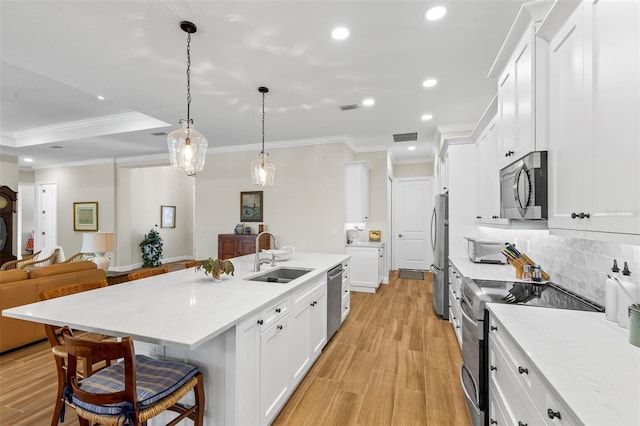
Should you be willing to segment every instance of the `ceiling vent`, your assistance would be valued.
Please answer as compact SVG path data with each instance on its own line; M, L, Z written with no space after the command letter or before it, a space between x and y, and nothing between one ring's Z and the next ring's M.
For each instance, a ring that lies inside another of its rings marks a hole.
M344 111L356 109L358 108L358 105L356 104L352 104L350 105L345 105L338 107L343 111Z
M417 132L413 133L409 133L395 134L393 136L394 142L404 142L417 141Z
M151 135L156 136L165 136L169 135L165 132L161 132L161 131L159 132L154 132L150 133Z

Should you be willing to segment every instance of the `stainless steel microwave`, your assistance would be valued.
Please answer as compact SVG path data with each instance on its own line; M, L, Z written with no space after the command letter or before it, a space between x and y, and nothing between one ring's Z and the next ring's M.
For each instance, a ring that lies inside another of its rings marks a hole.
M528 220L544 220L548 218L548 191L547 168L547 151L537 151L529 154L502 169L500 173L501 201L500 214L501 218Z

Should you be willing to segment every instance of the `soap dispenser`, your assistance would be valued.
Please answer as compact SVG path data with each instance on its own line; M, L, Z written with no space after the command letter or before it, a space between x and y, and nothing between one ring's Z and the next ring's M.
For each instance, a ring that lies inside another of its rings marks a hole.
M628 267L628 263L624 261L624 266L622 272L622 276L618 283L618 289L617 300L618 310L617 319L618 325L624 328L629 328L630 319L629 316L629 307L634 303L635 289L633 283L631 283L629 279L631 272Z
M618 277L619 270L616 259L614 259L612 268L611 269L611 275L607 275L606 285L605 292L605 315L607 320L611 321L616 322L618 317L618 294L618 284L616 280Z

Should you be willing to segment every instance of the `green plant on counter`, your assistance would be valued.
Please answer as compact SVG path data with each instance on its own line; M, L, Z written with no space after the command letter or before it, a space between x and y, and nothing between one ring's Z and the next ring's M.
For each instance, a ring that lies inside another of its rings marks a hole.
M161 265L160 259L163 251L163 242L159 232L151 229L145 236L139 245L142 253L143 263L142 267L155 267Z
M219 279L221 273L228 274L234 276L234 266L229 260L225 260L209 258L200 263L200 265L196 266L195 270L199 272L202 268L205 272L205 275L211 275L215 279Z

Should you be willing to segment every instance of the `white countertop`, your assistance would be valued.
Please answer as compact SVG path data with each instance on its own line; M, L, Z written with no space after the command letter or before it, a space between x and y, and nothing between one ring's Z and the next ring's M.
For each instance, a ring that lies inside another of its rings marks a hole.
M604 313L599 313L491 303L489 309L515 339L548 382L585 425L640 425L640 348L628 343L628 331L605 319Z
M449 257L450 262L455 266L462 275L468 278L480 280L511 281L523 281L516 277L514 267L508 264L495 264L475 263L470 261L468 257L453 257Z
M287 284L258 282L244 280L260 273L253 271L255 254L231 259L235 268L235 276L222 275L219 283L214 282L210 276L205 276L204 271L196 272L192 268L119 284L96 290L4 310L2 315L9 317L59 326L66 325L76 329L120 336L132 336L134 340L186 349L194 349L231 327L243 318L260 309L268 303L327 271L347 258L345 254L295 253L289 261L277 262L277 267L296 267L313 268L314 270ZM267 263L261 266L262 273L271 268Z
M346 244L345 248L380 248L384 247L384 243L382 242L355 242L357 243L350 244Z

